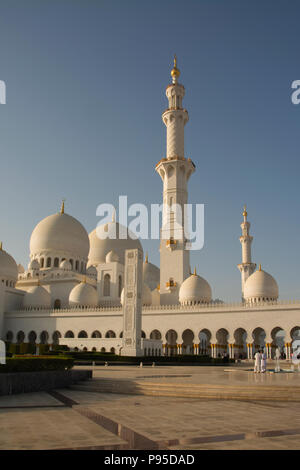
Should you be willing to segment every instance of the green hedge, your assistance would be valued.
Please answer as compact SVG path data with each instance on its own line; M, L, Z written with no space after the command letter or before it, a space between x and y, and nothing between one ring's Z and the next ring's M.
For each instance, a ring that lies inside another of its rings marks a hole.
M67 357L72 357L76 361L85 361L122 362L126 362L135 363L139 364L140 362L149 363L155 362L158 363L186 363L209 364L213 365L216 364L224 364L230 362L234 362L234 360L225 360L221 358L212 358L207 355L190 355L168 356L153 356L133 357L121 356L111 353L89 352L78 352L70 351L62 353Z
M34 356L28 357L22 356L14 356L14 357L6 359L6 365L0 364L0 373L17 372L29 372L42 371L59 370L72 369L74 362L72 358L60 356L61 357Z
M6 349L7 353L14 354L21 354L19 355L28 354L35 354L37 345L39 348L39 354L41 355L45 354L49 351L50 345L48 344L41 344L23 343L19 344L13 343L8 343L7 341L6 345Z

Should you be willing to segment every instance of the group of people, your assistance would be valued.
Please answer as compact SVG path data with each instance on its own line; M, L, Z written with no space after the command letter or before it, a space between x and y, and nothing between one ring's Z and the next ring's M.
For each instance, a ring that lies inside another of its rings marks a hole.
M262 373L266 372L267 358L267 357L263 349L260 349L255 355L254 372L257 373Z

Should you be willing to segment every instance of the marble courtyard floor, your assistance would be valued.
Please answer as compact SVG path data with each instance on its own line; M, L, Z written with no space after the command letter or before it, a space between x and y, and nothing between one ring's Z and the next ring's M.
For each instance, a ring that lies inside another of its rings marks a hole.
M162 449L185 449L189 450L204 449L300 449L300 396L293 401L275 399L272 390L290 390L291 396L296 396L294 391L300 390L300 373L262 374L255 374L238 367L225 371L223 367L135 367L118 366L94 367L94 379L87 384L75 386L71 389L58 390L49 393L43 392L0 397L0 449ZM104 380L112 383L116 380L119 387L128 382L159 384L169 383L175 391L183 384L189 388L210 386L231 387L240 387L251 392L257 389L266 390L264 400L236 399L194 398L182 396L168 396L136 394L114 393L99 393L96 386ZM291 367L283 364L285 368Z

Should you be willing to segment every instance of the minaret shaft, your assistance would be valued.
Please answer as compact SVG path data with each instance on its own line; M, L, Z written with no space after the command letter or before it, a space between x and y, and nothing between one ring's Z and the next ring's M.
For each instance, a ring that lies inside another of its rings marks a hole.
M244 285L248 278L254 271L256 267L256 263L252 263L251 254L251 247L253 238L250 234L250 222L247 221L247 216L246 205L244 208L243 217L244 219L241 225L242 232L242 236L240 238L240 242L242 246L242 263L237 266L240 271L241 275L242 299L244 302Z
M182 108L182 102L185 92L183 85L176 83L180 73L175 60L172 72L173 83L167 87L166 92L169 107L162 113L162 119L166 127L166 156L155 167L163 182L163 219L161 232L160 255L160 282L161 304L178 304L178 294L181 283L188 277L190 267L189 252L186 248L186 237L184 232L185 222L185 206L188 200L187 184L191 174L195 171L195 167L191 159L186 159L184 153L184 127L188 120L188 112Z

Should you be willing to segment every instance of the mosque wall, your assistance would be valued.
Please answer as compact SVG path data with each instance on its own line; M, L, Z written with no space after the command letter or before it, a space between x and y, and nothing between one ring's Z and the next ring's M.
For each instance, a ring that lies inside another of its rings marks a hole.
M263 332L265 342L272 342L277 331L284 330L286 343L292 341L292 330L299 329L300 317L300 303L294 304L285 304L263 305L259 308L233 307L228 306L205 308L201 311L195 307L177 307L171 306L164 309L149 307L143 309L142 322L142 330L147 338L160 339L164 342L168 340L169 331L175 331L172 342L181 343L186 341L188 330L190 336L189 343L198 343L202 332L205 332L211 343L238 343L242 334L244 342L252 343L257 339L259 334ZM4 336L9 331L13 332L15 342L18 331L24 331L26 340L31 330L35 331L39 338L43 330L48 332L50 343L54 332L58 331L61 336L61 344L65 344L63 339L70 330L74 337L74 343L82 344L81 338L77 338L83 333L87 339L91 339L94 332L99 332L102 338L120 338L123 327L122 309L102 309L96 308L93 310L85 309L65 310L61 312L42 310L11 312L5 314ZM154 332L158 332L158 337L153 338Z

